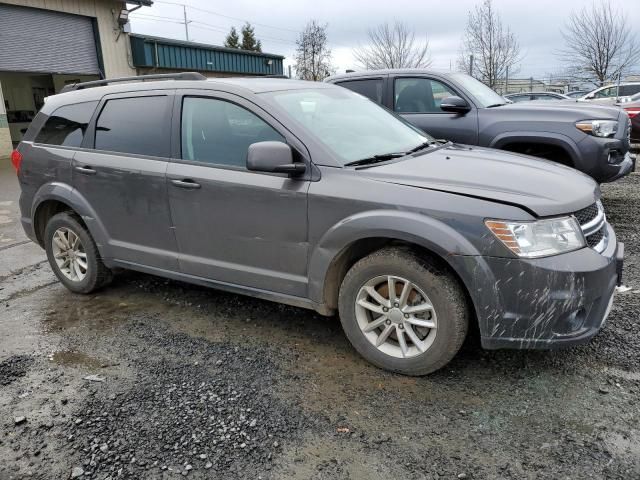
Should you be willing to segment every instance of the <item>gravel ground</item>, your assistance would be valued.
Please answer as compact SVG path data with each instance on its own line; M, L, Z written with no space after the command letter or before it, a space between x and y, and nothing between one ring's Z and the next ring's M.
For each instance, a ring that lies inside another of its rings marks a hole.
M640 208L640 176L634 175L603 188L606 211L626 249L625 282L632 290L618 294L605 330L586 346L556 352L482 351L472 335L451 365L431 376L413 379L380 371L363 361L346 342L336 318L326 319L308 311L134 273L120 274L112 286L93 296L75 296L60 286L42 260L0 277L0 479L36 478L149 479L162 478L365 479L487 479L640 478ZM0 251L1 257L26 245Z

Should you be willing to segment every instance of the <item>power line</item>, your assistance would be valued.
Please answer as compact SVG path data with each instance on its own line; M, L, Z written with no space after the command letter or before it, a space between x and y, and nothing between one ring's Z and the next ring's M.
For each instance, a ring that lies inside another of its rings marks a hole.
M166 4L180 6L188 8L213 15L235 20L240 21L247 22L254 25L286 31L297 33L302 33L298 30L290 29L261 23L253 22L247 19L231 16L189 5L182 3L168 1L162 0L155 0L154 4L155 3L162 4Z
M137 19L156 21L178 24L184 24L184 22L175 17L171 17L146 14L136 14L132 14L132 18ZM211 24L204 22L189 20L189 24L194 28L196 28L213 31L221 33L228 33L229 29L223 26ZM296 45L295 41L275 37L260 35L260 39L264 39L279 43L283 43L292 45Z

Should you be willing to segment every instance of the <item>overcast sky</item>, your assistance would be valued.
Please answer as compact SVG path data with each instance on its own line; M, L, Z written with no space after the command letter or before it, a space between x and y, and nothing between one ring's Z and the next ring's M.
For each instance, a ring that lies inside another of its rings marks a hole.
M132 15L132 32L185 40L182 3L186 4L190 39L202 43L222 45L229 28L234 25L239 29L246 19L253 24L258 38L262 41L263 51L286 56L285 66L293 62L296 38L306 22L313 18L328 25L328 36L333 55L333 62L338 72L357 67L351 55L352 48L367 43L367 29L386 21L401 20L410 25L419 39L429 38L433 68L448 70L452 64L454 70L468 13L481 0L379 0L359 1L337 0L236 0L223 2L202 0L181 0L165 1L155 0L153 7L143 7ZM547 76L561 70L562 65L553 53L562 47L563 41L560 31L567 17L589 2L585 0L494 0L494 4L505 25L509 26L519 39L523 59L518 77ZM624 11L630 25L636 25L640 42L640 0L612 0L613 4Z

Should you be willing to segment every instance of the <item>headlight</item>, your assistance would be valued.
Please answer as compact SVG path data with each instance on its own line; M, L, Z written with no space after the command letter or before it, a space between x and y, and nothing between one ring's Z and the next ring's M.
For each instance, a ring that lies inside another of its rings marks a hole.
M588 134L599 137L612 137L617 133L618 122L611 120L583 120L575 124L578 129Z
M579 225L574 217L563 217L529 222L521 222L494 220L486 220L485 224L489 229L507 248L520 257L533 258L554 255L579 249L585 246L585 240Z

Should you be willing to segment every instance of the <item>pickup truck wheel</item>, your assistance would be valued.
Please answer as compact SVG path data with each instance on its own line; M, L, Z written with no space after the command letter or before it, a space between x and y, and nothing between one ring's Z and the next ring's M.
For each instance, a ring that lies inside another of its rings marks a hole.
M58 279L71 291L77 293L90 293L108 283L112 277L112 273L103 263L93 238L83 225L71 213L63 212L52 216L46 226L44 235L46 252L50 265Z
M426 375L446 365L456 354L464 341L468 327L468 310L464 294L457 280L449 273L410 251L399 248L385 248L357 262L347 273L342 283L339 295L339 309L341 322L346 335L356 350L371 363L384 369L409 375Z

